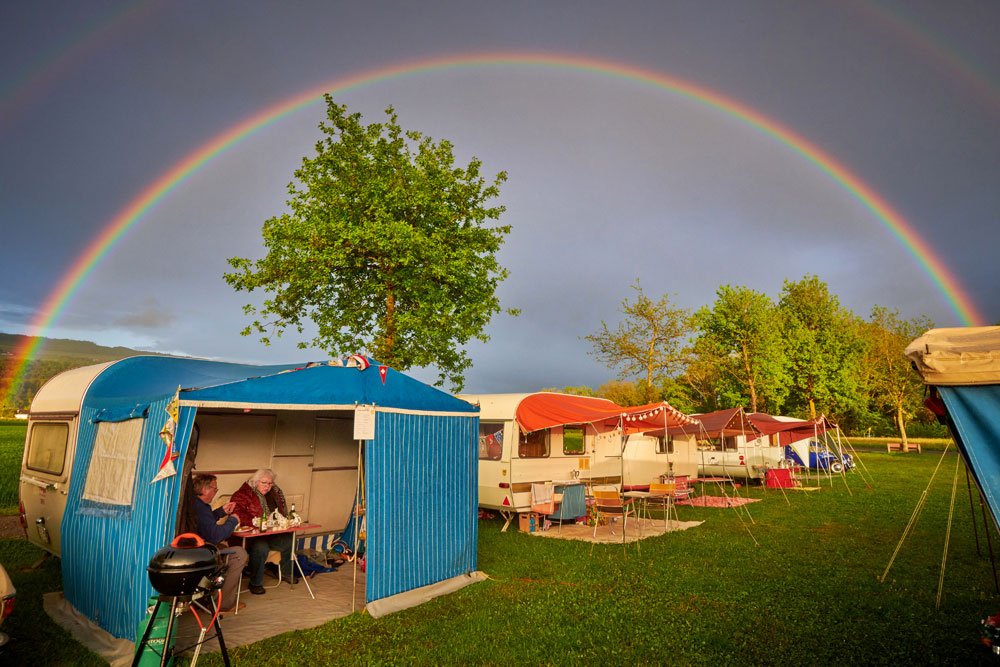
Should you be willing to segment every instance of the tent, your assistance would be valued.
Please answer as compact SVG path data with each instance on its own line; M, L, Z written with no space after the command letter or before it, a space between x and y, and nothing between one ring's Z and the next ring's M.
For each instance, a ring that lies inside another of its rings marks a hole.
M905 353L912 361L916 370L931 388L931 395L924 403L947 424L960 451L989 506L995 521L1000 521L1000 326L984 327L942 328L930 330L907 346Z
M189 466L219 475L220 489L230 493L258 467L273 467L287 496L297 492L310 521L321 515L326 530L343 530L352 516L360 472L367 536L366 594L369 611L407 606L407 593L422 594L442 582L461 579L476 571L478 408L360 356L344 361L264 367L191 359L142 356L68 372L44 385L33 402L23 478L22 497L43 493L47 475L57 470L50 462L52 432L70 430L65 458L70 469L57 539L67 602L116 637L133 639L152 590L145 569L153 553L180 532L178 509L184 500ZM33 446L35 433L45 433L44 462ZM25 503L30 522L32 498Z

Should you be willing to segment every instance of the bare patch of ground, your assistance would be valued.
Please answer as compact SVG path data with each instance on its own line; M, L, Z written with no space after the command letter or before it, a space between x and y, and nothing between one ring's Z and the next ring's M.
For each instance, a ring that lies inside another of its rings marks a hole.
M25 534L20 524L20 519L17 514L12 516L0 516L0 539L25 538Z

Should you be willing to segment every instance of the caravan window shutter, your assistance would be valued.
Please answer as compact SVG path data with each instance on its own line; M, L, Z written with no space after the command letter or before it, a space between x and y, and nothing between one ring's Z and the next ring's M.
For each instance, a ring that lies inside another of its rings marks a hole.
M98 422L94 447L88 471L83 495L83 499L105 504L131 506L138 458L145 420L140 418L116 422Z

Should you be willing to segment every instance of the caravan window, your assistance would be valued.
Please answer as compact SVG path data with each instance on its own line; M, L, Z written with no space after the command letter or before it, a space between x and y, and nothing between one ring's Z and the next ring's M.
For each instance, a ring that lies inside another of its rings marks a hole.
M670 454L674 453L674 440L672 435L656 436L657 444L657 448L656 450L658 454Z
M83 494L84 499L111 505L131 505L132 501L138 456L145 419L139 418L116 422L99 422Z
M64 467L68 438L69 428L67 423L51 422L39 422L32 425L30 441L28 447L27 468L33 470L54 475L61 475Z
M585 431L583 426L563 426L563 454L582 454L585 452L584 437Z
M548 429L544 429L526 434L522 434L519 442L518 455L521 458L537 458L548 457L549 453L549 433Z
M504 435L504 422L484 422L480 421L479 428L478 448L479 452L479 459L494 460L500 460L502 455L502 450Z
M702 445L708 444L707 449L714 451L737 451L737 436L725 436L721 438L712 438L707 441L699 441L699 448L707 448Z

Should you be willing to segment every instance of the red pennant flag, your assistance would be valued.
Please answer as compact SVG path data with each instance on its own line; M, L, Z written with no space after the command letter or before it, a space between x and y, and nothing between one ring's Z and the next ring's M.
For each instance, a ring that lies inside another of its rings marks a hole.
M379 372L382 382L382 384L385 385L387 375L388 367L384 365L379 365L378 370L379 368Z

